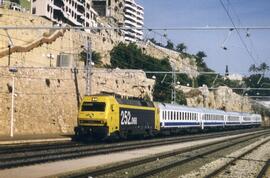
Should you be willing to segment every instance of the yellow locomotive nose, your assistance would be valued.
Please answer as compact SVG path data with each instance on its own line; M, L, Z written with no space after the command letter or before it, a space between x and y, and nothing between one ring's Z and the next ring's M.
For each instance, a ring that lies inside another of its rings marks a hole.
M92 126L99 125L104 125L106 122L106 112L105 114L106 103L104 102L98 102L94 101L96 102L83 102L79 116L78 121L79 122L78 124L87 126L94 125Z

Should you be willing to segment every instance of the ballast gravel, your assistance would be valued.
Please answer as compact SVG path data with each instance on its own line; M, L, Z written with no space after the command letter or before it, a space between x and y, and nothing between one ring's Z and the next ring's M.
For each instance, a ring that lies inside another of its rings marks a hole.
M98 167L117 163L117 162L130 160L169 151L185 148L192 146L209 143L226 139L233 138L240 136L249 135L245 133L246 134L242 134L211 139L195 141L188 142L168 145L162 146L158 146L150 148L140 149L129 151L125 151L118 153L107 154L103 155L99 155L88 157L70 160L61 161L49 163L33 165L29 166L0 170L0 178L5 178L9 177L18 178L29 178L48 177L66 173L68 172L81 171L87 169L94 169Z
M270 151L269 146L270 146L270 142L268 142L260 147L255 151L245 157L246 158L250 158L250 161L249 159L245 160L245 159L238 161L236 161L235 165L227 169L218 176L218 177L239 178L251 178L256 177L257 174L261 169L264 164L263 160L264 161L268 160L268 159L270 155ZM266 137L268 138L263 138L256 142L247 146L228 155L214 161L203 166L197 170L184 175L179 176L179 178L198 178L207 176L207 175L226 164L243 153L255 147L266 140L270 139L270 137Z
M256 177L262 168L265 164L265 163L270 157L270 152L269 150L270 146L270 142L267 142L269 143L263 145L253 152L244 157L240 160L236 161L234 165L232 165L220 174L219 177L235 177L239 178L240 177L251 178Z

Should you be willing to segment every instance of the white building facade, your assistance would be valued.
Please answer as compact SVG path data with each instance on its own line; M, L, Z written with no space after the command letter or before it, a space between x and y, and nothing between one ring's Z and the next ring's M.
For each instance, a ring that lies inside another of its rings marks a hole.
M143 22L144 20L144 8L136 3L135 0L125 0L124 9L124 26L125 28L129 28L131 29L126 29L124 30L125 40L126 41L132 42L139 41L143 40L143 30L141 29L133 29L136 28L142 28L144 24Z
M32 0L31 3L31 13L35 15L42 16L51 20L58 24L68 24L73 26L90 27L96 27L97 23L96 18L97 18L97 14L93 8L91 6L91 0Z

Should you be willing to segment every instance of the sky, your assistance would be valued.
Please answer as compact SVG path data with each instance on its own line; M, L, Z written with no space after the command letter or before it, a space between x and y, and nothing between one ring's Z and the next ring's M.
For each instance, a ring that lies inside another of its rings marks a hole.
M218 72L223 73L225 72L225 66L228 65L230 73L239 73L244 74L248 73L248 69L251 64L256 64L258 65L265 61L270 66L270 29L268 30L241 30L240 33L244 42L253 58L248 54L235 29L230 34L230 30L206 31L171 31L167 30L158 31L162 34L167 34L168 38L173 41L174 44L184 43L187 47L187 52L195 54L199 51L203 51L207 54L207 58L205 60L208 66ZM205 26L229 27L233 26L229 18L219 0L136 0L136 2L144 7L144 25L148 28L158 28L183 27L207 27ZM228 10L236 26L254 27L255 26L270 26L270 0L222 0L225 6ZM158 35L152 32L145 31L145 37L150 38L154 37L157 41L166 43L166 39L162 35ZM222 46L226 46L227 50L223 50ZM250 37L246 37L248 33Z

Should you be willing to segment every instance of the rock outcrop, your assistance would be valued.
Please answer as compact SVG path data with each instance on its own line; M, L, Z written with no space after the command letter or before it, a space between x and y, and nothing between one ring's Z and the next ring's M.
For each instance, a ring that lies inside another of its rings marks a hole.
M252 105L247 97L239 95L236 93L230 88L225 86L221 86L216 89L212 90L209 90L207 86L200 87L197 89L193 89L188 87L182 86L178 89L181 89L185 94L187 98L187 104L190 106L197 106L211 108L222 109L226 111L250 112L252 112Z

